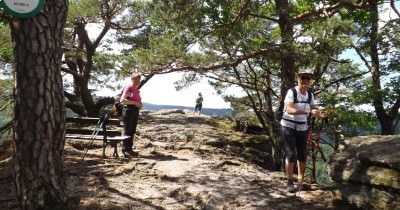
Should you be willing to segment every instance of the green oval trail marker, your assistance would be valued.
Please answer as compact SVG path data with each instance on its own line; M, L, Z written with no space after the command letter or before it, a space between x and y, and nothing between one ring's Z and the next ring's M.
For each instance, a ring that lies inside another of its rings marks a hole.
M44 3L44 0L0 0L0 4L8 14L20 18L27 18L32 17L38 13L42 8Z

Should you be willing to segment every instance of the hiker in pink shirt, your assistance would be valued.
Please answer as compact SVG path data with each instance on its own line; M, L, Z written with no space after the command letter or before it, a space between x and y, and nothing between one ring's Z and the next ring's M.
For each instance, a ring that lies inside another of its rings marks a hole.
M138 154L132 150L133 142L136 131L137 126L139 117L139 111L142 107L141 97L139 92L138 87L140 83L141 76L137 73L131 73L131 83L125 86L123 90L122 95L120 99L121 104L124 106L122 115L124 124L124 135L132 137L125 141L124 140L123 145L122 152L125 157L134 156Z

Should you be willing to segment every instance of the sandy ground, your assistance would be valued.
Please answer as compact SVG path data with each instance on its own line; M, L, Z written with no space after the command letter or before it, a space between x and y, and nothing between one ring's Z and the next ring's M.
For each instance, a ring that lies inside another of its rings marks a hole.
M135 151L139 152L138 156L133 158L111 157L112 149L108 147L106 153L109 157L101 158L102 150L100 146L90 149L87 156L82 160L83 150L77 149L77 140L66 144L65 151L65 170L67 177L67 189L69 194L80 198L79 209L166 209L170 210L185 209L244 209L248 210L257 209L345 209L341 203L337 190L333 189L322 189L316 185L312 185L310 190L297 193L286 193L284 173L265 170L247 158L242 157L234 145L218 143L227 139L246 138L242 134L208 125L211 119L207 116L195 117L189 114L175 113L166 114L154 113L148 113L141 118L138 137L135 142ZM17 209L12 198L8 196L0 199L0 209ZM9 183L1 182L3 194L13 190ZM7 180L6 172L0 173L0 180Z

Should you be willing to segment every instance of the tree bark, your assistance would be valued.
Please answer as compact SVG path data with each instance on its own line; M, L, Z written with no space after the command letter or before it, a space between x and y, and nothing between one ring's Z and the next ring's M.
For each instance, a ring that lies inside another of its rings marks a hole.
M85 52L84 59L77 57L66 57L66 63L68 63L68 70L64 72L66 72L73 75L74 96L79 97L81 103L77 103L76 101L72 101L65 106L69 108L76 113L80 115L92 117L99 117L99 113L102 107L108 104L104 104L104 102L111 102L106 99L99 103L95 101L89 88L89 82L92 76L94 65L93 58L96 52L97 47L99 46L100 42L111 28L111 24L107 18L109 16L101 16L106 19L102 31L94 41L90 40L88 32L85 27L87 26L87 22L76 22L74 27L74 31L76 32L78 40L77 41L77 49L82 52ZM113 104L113 102L109 103L109 104Z
M371 29L369 35L370 40L369 43L369 52L371 59L371 66L370 70L372 77L372 84L374 92L373 97L373 105L375 109L376 114L381 126L381 135L390 135L394 133L394 129L393 124L396 115L389 115L384 108L383 99L384 98L382 89L380 81L380 65L378 47L379 33L378 35L379 25L379 19L378 2L374 0L369 0L369 10L370 14L369 16L371 24Z
M53 1L46 1L41 11L34 17L25 19L13 18L10 24L14 49L15 91L15 108L14 141L15 145L14 166L16 190L21 209L64 209L69 208L68 197L64 190L63 171L63 153L65 130L65 112L63 98L63 88L60 70L61 66L61 55L62 33L66 19L68 0L55 0Z
M282 103L288 89L292 88L295 84L295 71L296 73L295 64L295 59L293 45L294 40L293 35L294 34L293 29L293 21L290 15L290 11L291 9L288 0L276 0L277 9L279 14L279 19L278 21L281 32L282 41L283 47L281 54L282 54L281 63L281 76L282 82L281 87Z
M287 90L295 85L295 71L296 73L295 64L295 59L293 45L294 40L293 36L294 32L293 33L294 24L292 19L290 13L291 8L288 0L277 0L276 3L279 19L278 21L281 32L282 41L283 47L281 62L281 77L282 81L281 86L281 96L282 96L279 108L277 113L283 113L284 104L284 100ZM281 155L281 161L275 164L282 166L280 170L284 170L284 164L279 164L284 162L284 156L285 152L284 150L283 141L275 141L275 149L274 154ZM282 118L278 115L278 119Z

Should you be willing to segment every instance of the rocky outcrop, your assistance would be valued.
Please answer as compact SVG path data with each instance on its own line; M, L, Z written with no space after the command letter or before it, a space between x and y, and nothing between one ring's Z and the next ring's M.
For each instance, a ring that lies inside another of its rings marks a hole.
M338 152L331 157L328 170L330 175L341 192L343 197L350 202L363 209L399 209L400 205L400 135L392 136L369 136L346 139L340 147Z

